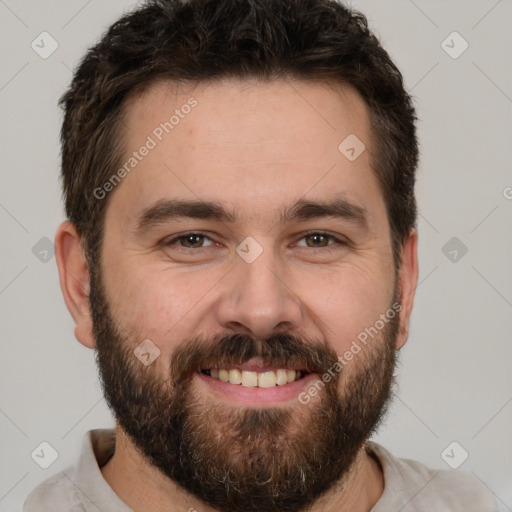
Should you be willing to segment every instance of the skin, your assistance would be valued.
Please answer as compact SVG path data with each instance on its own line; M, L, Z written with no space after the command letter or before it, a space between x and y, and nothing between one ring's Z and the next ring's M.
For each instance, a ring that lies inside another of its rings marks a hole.
M153 84L145 93L129 98L125 111L127 157L143 144L152 131L193 95L199 104L113 189L106 214L102 266L106 292L114 317L158 346L162 354L154 363L164 377L166 362L183 339L203 333L247 333L260 340L281 329L302 333L326 341L342 356L360 332L375 322L391 303L395 276L385 201L371 166L371 138L369 112L360 95L348 85L332 87L319 83L276 81L265 83L229 80L182 91L163 83ZM144 461L119 426L115 455L101 471L109 484L133 510L212 510L195 501ZM68 220L60 225L55 240L60 280L65 302L75 322L75 337L91 350L95 345L88 299L88 268L75 227ZM384 484L381 466L362 449L344 486L332 489L315 504L312 512L338 510L369 511L382 495ZM135 231L138 213L151 204L163 198L201 199L221 202L235 212L236 222L230 225L214 220L175 219L139 235ZM330 200L341 196L367 210L369 230L364 230L344 219L325 218L287 224L276 223L277 213L299 199ZM418 274L417 234L414 228L402 248L399 278L402 309L397 351L406 343ZM189 231L205 231L209 238L200 252L176 245L163 248L159 241ZM352 163L339 152L338 145L352 132L366 144L366 150ZM234 250L249 235L262 246L263 253L249 265ZM348 247L329 241L331 250L303 237L310 229L350 240ZM205 400L212 390L197 378L193 388L198 397ZM297 414L307 414L307 409L296 402ZM355 366L347 365L347 379ZM225 397L227 407L234 405Z

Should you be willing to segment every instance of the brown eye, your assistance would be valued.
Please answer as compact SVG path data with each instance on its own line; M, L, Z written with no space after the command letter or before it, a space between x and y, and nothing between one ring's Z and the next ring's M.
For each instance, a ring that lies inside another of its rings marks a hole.
M191 247L196 248L201 247L205 237L202 235L194 234L191 234L180 237L180 239L181 245L185 247Z
M328 250L340 248L340 246L344 246L348 244L347 243L326 232L310 232L303 235L302 237L296 245L300 247L315 248L320 249L324 249Z
M323 247L327 246L330 238L332 238L331 236L323 234L310 234L305 237L305 238L308 242L308 246L311 247Z
M169 240L164 242L164 247L169 247L173 246L182 247L186 249L201 249L211 245L213 245L213 241L206 235L201 233L186 233L175 237ZM210 243L204 243L208 241Z

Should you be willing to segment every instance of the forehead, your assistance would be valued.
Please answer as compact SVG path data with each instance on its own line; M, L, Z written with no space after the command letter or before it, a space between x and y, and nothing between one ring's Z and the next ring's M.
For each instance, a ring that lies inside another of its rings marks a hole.
M123 209L130 218L138 211L159 200L167 198L186 198L219 201L232 206L232 210L247 218L269 214L302 197L332 199L340 194L358 204L382 201L377 181L371 166L371 128L368 108L358 93L352 87L315 82L277 80L268 82L233 80L225 80L214 83L200 84L186 89L166 82L154 83L142 93L129 98L124 108L124 150L123 163L127 171L121 183L116 187L112 203ZM354 149L367 148L353 161L343 151L345 139L360 145Z

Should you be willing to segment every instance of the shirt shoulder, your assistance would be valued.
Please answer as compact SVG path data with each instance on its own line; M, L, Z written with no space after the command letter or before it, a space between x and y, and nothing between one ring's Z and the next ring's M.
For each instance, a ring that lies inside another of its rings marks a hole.
M113 429L96 429L86 433L83 439L82 448L77 462L39 484L29 495L25 501L22 512L94 512L100 511L133 512L130 508L118 497L102 476L101 469L113 453L115 445L115 433Z
M367 442L367 451L372 454L379 460L384 472L384 491L380 499L371 512L388 512L395 509L404 512L424 512L432 510L447 512L494 512L498 511L496 499L490 490L475 478L460 471L440 469L433 469L417 461L409 459L395 457L382 446L374 442Z
M23 506L23 512L85 512L85 508L81 504L78 493L73 487L66 476L66 472L71 471L72 467L70 467L65 470L49 478L41 483L28 495Z

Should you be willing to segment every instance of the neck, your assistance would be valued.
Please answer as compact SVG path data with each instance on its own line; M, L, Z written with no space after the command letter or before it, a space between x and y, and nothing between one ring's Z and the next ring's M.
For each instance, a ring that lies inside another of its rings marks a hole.
M208 506L183 490L146 461L137 450L121 428L116 426L116 446L114 455L101 470L103 477L121 500L135 512L217 512L217 510ZM310 512L338 512L343 509L353 512L369 512L378 501L384 490L384 478L379 462L365 452L364 446L358 454L349 472L344 479L325 494L310 508Z

